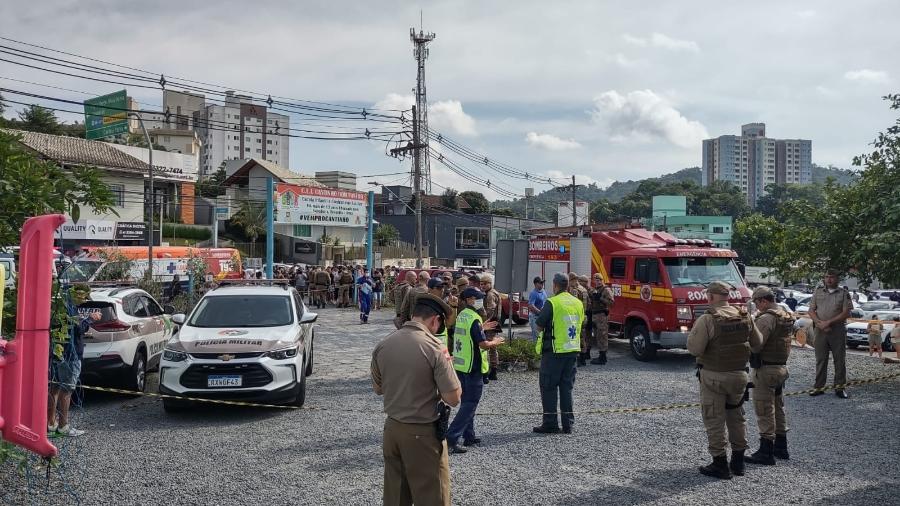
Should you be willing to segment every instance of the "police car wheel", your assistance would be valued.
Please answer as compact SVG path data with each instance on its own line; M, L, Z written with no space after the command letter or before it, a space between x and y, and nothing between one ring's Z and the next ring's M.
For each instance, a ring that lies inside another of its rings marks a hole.
M309 376L313 374L314 352L314 333L312 338L311 336L310 349L309 354L307 360L306 366L304 370L304 375Z
M630 348L633 356L640 361L651 361L656 358L657 346L650 342L649 329L643 324L635 324L630 329L629 336Z
M130 390L137 392L144 392L146 385L146 372L147 368L146 355L144 349L140 348L136 353L133 360L133 365L126 370L125 386Z
M297 396L291 404L297 407L301 407L304 405L306 396L306 374L300 374L298 381L299 389Z

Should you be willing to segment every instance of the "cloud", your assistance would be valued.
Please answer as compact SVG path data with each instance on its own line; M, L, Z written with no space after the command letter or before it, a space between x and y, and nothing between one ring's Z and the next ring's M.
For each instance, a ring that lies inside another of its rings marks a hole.
M528 132L525 139L528 144L534 147L551 151L563 151L581 148L581 144L573 139L563 139L551 134L539 134L535 132Z
M645 142L662 139L683 148L697 148L702 140L709 137L707 130L700 122L688 120L666 100L650 90L636 90L623 95L614 90L610 90L603 93L594 99L594 108L590 113L595 122L606 128L612 140L622 142L632 141Z
M808 9L797 12L797 16L804 19L814 18L817 14L816 10Z
M638 37L628 34L624 34L623 39L628 43L640 47L651 47L663 49L671 51L686 51L696 53L700 51L699 45L695 41L677 39L658 32L654 32L647 38Z
M832 99L840 98L840 93L826 86L820 85L815 87L815 89L818 94L825 98Z
M890 80L887 72L879 70L863 69L848 71L843 75L845 79L852 81L864 83L873 83L880 84L889 82Z
M464 112L461 102L456 100L434 102L429 105L428 116L429 125L431 129L470 137L477 135L474 118ZM389 93L386 97L375 104L373 108L384 110L408 110L415 104L414 95L403 95L395 93Z

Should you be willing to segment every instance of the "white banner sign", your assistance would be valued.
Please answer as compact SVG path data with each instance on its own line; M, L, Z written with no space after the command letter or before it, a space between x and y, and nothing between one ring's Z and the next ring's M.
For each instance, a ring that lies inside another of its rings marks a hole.
M104 220L81 220L77 223L68 220L57 230L55 235L57 239L68 240L72 239L87 240L113 240L115 237L116 222Z
M367 227L367 193L314 187L301 186L286 184L276 184L275 223L352 227Z

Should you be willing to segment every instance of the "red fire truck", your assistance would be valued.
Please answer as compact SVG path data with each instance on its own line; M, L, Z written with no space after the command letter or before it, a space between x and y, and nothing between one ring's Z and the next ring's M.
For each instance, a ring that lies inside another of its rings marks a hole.
M566 229L530 238L529 265L529 279L539 275L548 280L548 289L553 275L558 272L573 272L590 275L599 272L613 292L616 301L609 313L609 337L628 338L633 356L641 361L654 360L658 349L685 348L688 334L695 320L709 308L704 287L713 280L721 280L734 286L729 299L731 303L748 303L750 293L735 262L736 253L727 249L715 248L709 240L679 239L667 233L629 227L598 231L584 227L579 229Z

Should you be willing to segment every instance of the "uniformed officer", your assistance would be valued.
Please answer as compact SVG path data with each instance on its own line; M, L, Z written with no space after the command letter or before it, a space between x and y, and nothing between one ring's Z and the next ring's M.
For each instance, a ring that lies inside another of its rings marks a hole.
M473 308L475 301L483 299L484 295L478 288L466 288L461 296L465 306L457 318L454 333L453 364L462 387L462 399L460 407L448 431L447 437L450 453L466 453L467 449L459 446L459 439L463 438L463 446L474 446L482 441L475 433L474 424L475 413L481 398L484 386L483 375L489 371L488 350L496 348L505 342L501 336L488 341L484 332L497 326L497 322L484 322L482 318Z
M754 386L752 390L753 402L760 434L760 450L745 458L746 462L765 465L774 465L776 456L783 459L788 459L786 435L788 430L784 408L783 389L788 376L787 362L790 351L792 333L795 318L775 303L775 295L769 287L761 286L754 290L751 298L759 311L755 324L761 335L761 344L750 348L754 355L751 364L753 368L752 382Z
M696 321L688 337L687 344L688 351L697 358L700 382L701 411L708 438L708 448L714 462L699 469L702 474L723 479L731 479L733 473L739 476L744 475L744 453L748 446L746 436L746 422L742 405L748 381L747 369L751 347L761 347L761 338L746 309L728 305L730 286L720 281L712 281L706 289L710 309ZM732 457L730 470L726 451L729 442L732 450Z
M816 364L815 391L809 394L815 396L823 394L827 376L829 353L834 357L834 377L835 393L839 398L846 399L848 395L845 390L846 379L846 322L852 308L851 296L848 291L838 286L839 274L836 269L828 269L824 278L824 286L816 288L809 304L809 315L813 323Z
M579 330L584 322L584 309L581 301L568 292L569 279L564 273L556 273L553 278L553 296L549 298L542 308L536 323L539 333L535 351L541 354L541 363L539 377L543 416L542 424L532 430L537 433L560 433L560 425L556 410L561 410L562 433L571 433L574 422L573 398L572 394L576 371L576 358L581 349Z
M395 308L395 314L394 323L395 327L399 329L404 323L401 318L401 313L406 295L410 289L416 282L417 277L415 272L411 271L407 271L403 280L394 289L393 293Z
M316 283L316 299L318 308L322 308L326 306L329 288L332 283L332 276L324 269L320 268L316 273L315 277Z
M411 319L412 314L412 310L414 306L415 295L426 293L428 290L428 283L431 278L428 272L423 270L418 275L418 281L416 285L412 287L406 292L399 315L401 320L401 324Z
M436 422L439 418L439 401L455 407L460 403L462 391L448 352L434 335L440 331L449 308L441 299L428 294L418 297L412 313L412 319L375 346L371 366L371 375L374 391L383 397L384 411L387 415L384 427L383 454L385 464L383 501L385 505L450 505L450 476L446 442L436 431Z
M596 272L593 277L594 285L589 294L590 304L590 310L593 328L591 344L597 348L598 352L597 358L591 360L591 364L602 365L607 364L608 338L608 319L609 311L614 303L614 297L610 288L605 285L602 274Z
M345 269L343 266L339 268L339 296L338 307L348 308L350 304L350 288L354 285L355 281L354 275L349 268Z
M484 294L484 320L487 322L495 322L498 324L485 331L488 342L496 338L495 337L502 333L502 329L495 328L500 324L502 312L502 303L500 293L493 288L494 279L493 275L486 273L479 275L480 289ZM488 379L496 382L499 365L499 354L496 347L491 347L488 352L490 367L488 375Z
M570 272L568 276L569 282L568 292L581 301L585 312L585 319L587 322L588 318L587 312L588 310L588 291L580 284L580 276L576 273ZM577 359L577 366L585 366L590 355L587 339L587 330L584 325L580 330L580 335L581 349Z

